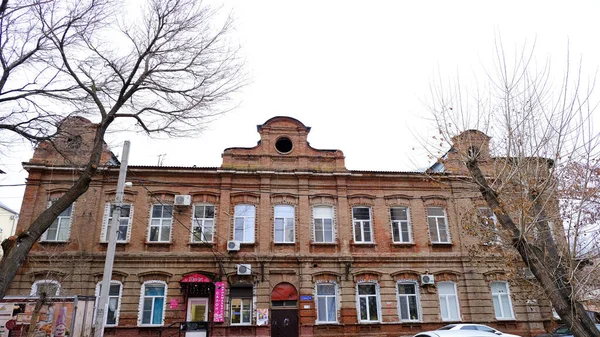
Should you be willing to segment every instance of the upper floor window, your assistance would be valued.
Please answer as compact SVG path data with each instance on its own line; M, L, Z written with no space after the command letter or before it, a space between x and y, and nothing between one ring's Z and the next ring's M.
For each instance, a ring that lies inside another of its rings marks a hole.
M514 319L514 314L512 309L512 305L510 295L508 283L500 281L491 282L491 289L494 308L496 318L500 320L505 319Z
M450 243L450 238L448 230L447 222L446 213L445 209L441 207L427 207L427 214L428 224L430 237L432 243Z
M161 281L149 281L142 284L139 314L138 319L139 325L159 326L163 324L164 316L166 293L167 287L165 283Z
M499 243L499 238L497 224L497 220L495 215L490 208L486 207L480 207L476 209L476 213L478 221L482 228L488 231L485 233L486 243L489 244Z
M152 206L150 225L149 237L148 241L153 242L170 242L171 233L173 218L173 205L168 205L156 204Z
M51 225L44 233L41 238L41 241L65 242L68 240L71 226L74 207L74 202L69 207L59 214L59 216L55 219Z
M237 204L234 209L234 240L240 241L244 243L253 243L255 236L255 206L247 204Z
M352 211L354 236L354 241L357 243L372 243L373 241L372 235L371 216L371 212L370 207L353 207Z
M193 225L192 242L213 242L214 232L215 206L211 205L194 205L193 218Z
M117 242L128 242L130 237L130 230L132 222L133 214L133 206L129 204L123 204L121 208L118 226L117 238ZM101 236L102 242L108 242L108 226L112 225L113 217L112 217L116 206L113 204L107 203L105 207L105 213L103 223L102 232Z
M105 322L106 326L117 326L118 322L120 309L122 292L122 284L118 281L111 281L109 291L108 303L108 307L105 316ZM101 293L102 282L98 282L96 286L96 307Z
M274 243L295 243L294 212L294 207L289 205L276 205L274 208L274 216L275 220L274 225Z
M336 284L332 283L321 283L316 285L317 318L317 323L337 323L337 293Z
M31 296L39 296L43 293L46 293L46 296L51 297L60 295L60 283L55 280L38 280L33 283L31 290Z
M314 206L313 210L314 242L321 243L334 243L334 232L333 207L329 206Z
M409 217L409 211L408 207L394 207L390 209L392 233L392 238L394 243L411 243L411 231Z
M454 282L438 282L438 290L442 320L445 321L460 321L460 314L456 286Z
M379 293L376 283L359 283L357 286L357 292L359 311L359 322L380 322L379 305Z
M397 284L398 304L398 308L400 319L400 321L404 322L411 321L420 321L419 304L419 296L417 284L416 282L400 282Z

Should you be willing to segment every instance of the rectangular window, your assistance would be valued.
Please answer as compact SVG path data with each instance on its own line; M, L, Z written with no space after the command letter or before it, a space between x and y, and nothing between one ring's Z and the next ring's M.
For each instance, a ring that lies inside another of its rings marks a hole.
M317 284L316 289L317 311L317 323L337 323L337 309L336 302L337 304L336 293L336 285L334 284L322 283L324 284Z
M495 315L498 320L514 319L514 317L508 284L507 282L491 282L491 287L493 303L494 307Z
M419 308L419 296L417 288L417 284L413 282L403 282L397 284L398 298L398 306L400 321L404 322L411 321L420 321Z
M451 282L438 282L438 290L442 320L445 321L460 321L460 316L459 307L456 288L455 283Z
M500 242L498 233L497 220L494 214L489 207L481 207L476 209L476 213L478 221L481 227L485 230L484 234L485 244L495 244Z
M313 211L314 242L321 243L334 243L333 216L333 207L329 206L314 206Z
M170 242L171 231L172 227L173 211L173 205L160 205L153 205L152 210L150 223L149 242Z
M376 284L370 283L364 283L357 286L358 297L359 313L359 322L379 322L379 298L377 289Z
M212 205L194 205L193 218L193 227L192 242L213 242L214 232L215 211L215 207Z
M450 238L449 236L445 209L441 207L427 207L427 215L429 230L430 237L433 244L438 243L450 243Z
M355 243L373 243L371 221L371 212L370 207L353 207L352 211L353 221L354 239Z
M117 242L128 242L130 235L130 229L132 221L133 213L133 206L129 204L122 204L118 225ZM113 204L107 204L105 210L104 223L102 229L102 242L108 242L108 224L112 225L112 216L116 206Z
M276 205L274 208L274 216L275 220L274 225L274 243L295 243L294 213L294 207L289 205Z
M74 203L69 206L69 207L59 214L59 215L45 232L42 236L41 241L65 242L68 240L71 226L74 206Z
M254 243L255 223L255 205L240 204L235 206L234 211L234 239L244 243Z
M121 283L117 283L117 281L112 281L110 285L108 301L108 310L105 317L105 324L108 326L118 326L118 318L120 309L121 295ZM99 299L101 292L101 282L97 284L96 291L97 300Z
M390 209L392 233L393 243L409 243L412 241L411 236L411 231L409 217L409 211L408 207L394 207Z
M230 291L231 305L230 309L231 323L233 325L248 325L252 323L252 287L232 287Z
M166 285L162 283L147 283L142 286L142 290L143 298L142 296L141 321L142 325L163 325L166 291Z

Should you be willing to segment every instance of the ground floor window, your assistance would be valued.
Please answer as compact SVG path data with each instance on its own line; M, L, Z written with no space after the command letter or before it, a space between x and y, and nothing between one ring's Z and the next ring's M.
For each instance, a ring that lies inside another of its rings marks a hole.
M317 311L317 323L337 323L336 289L336 285L332 283L324 283L316 285Z
M400 282L397 284L398 300L398 309L401 322L402 321L419 321L420 317L419 312L419 295L417 286L417 282Z
M379 322L379 296L377 287L377 283L363 283L357 285L357 293L359 309L359 322Z
M459 307L457 295L456 286L454 282L439 282L437 286L438 286L438 290L440 305L441 314L442 320L447 321L460 321L460 316Z
M105 315L105 322L106 326L114 326L118 325L118 319L120 307L121 295L121 291L122 287L120 282L116 281L111 281L109 290L108 305L108 309ZM101 296L101 282L99 282L96 287L96 293L97 299Z
M232 287L230 291L230 320L232 325L248 325L252 323L252 301L253 291L252 287Z
M500 320L501 319L512 319L514 318L510 296L509 288L507 282L499 282L491 282L491 287L493 303L496 318Z
M166 293L166 283L159 281L149 281L142 284L140 312L140 325L163 325Z

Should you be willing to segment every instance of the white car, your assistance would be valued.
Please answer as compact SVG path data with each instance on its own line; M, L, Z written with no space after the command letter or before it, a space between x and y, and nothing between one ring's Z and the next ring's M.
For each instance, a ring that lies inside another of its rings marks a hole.
M443 327L436 331L459 331L463 332L468 331L479 331L488 332L494 334L498 336L509 337L522 337L517 335L505 333L485 325L479 324L472 324L467 323L463 324L450 324Z
M413 337L499 337L496 334L488 332L483 331L465 330L436 330L434 331L430 331L418 333Z

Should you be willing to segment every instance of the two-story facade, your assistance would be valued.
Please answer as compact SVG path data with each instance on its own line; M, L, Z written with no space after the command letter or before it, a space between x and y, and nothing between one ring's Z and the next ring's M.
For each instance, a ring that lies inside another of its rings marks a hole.
M477 224L493 227L494 220L477 191L449 161L444 172L388 172L347 170L342 151L313 149L306 140L311 129L290 117L275 117L258 126L260 140L254 148L225 148L220 168L189 167L129 166L126 179L134 184L125 191L125 205L121 214L107 320L107 334L122 336L146 336L161 330L175 332L181 322L203 322L198 327L208 326L210 336L407 336L453 322L478 322L527 336L543 331L543 324L552 318L547 303L532 297L528 284L506 266L502 249L488 236L478 235ZM107 148L104 163L87 192L59 217L34 248L9 290L9 296L36 295L42 289L52 295L98 295L106 248L106 230L115 193L118 165ZM71 162L59 160L53 148L40 146L29 163L23 163L29 174L19 225L20 230L69 187L77 173L78 148L93 124L80 119L82 136L70 144ZM488 137L475 131L468 131L486 142Z

